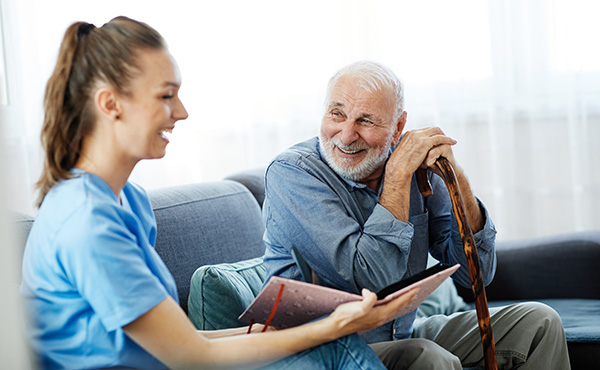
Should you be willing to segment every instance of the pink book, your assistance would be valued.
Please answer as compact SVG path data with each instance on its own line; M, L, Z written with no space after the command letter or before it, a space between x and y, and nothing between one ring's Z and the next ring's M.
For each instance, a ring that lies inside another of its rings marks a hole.
M265 324L275 307L274 313L270 325L279 329L297 326L317 319L333 312L338 305L348 302L363 300L362 296L332 288L295 280L274 276L238 319L242 321ZM384 303L419 286L419 290L413 302L397 313L391 320L397 318L413 311L447 278L455 272L461 265L457 264L453 266L438 265L412 277L391 285L377 292L379 299L376 305ZM280 294L280 301L276 302Z

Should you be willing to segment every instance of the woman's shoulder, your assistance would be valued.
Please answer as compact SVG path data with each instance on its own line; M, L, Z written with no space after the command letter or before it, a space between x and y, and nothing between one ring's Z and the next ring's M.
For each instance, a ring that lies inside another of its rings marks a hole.
M128 196L122 195L123 205L114 199L83 179L68 180L55 190L49 199L44 200L29 236L26 249L30 249L30 254L42 254L48 256L63 256L71 261L86 260L97 254L99 246L110 244L114 246L123 245L134 245L139 240L147 240L153 244L156 233L156 223L145 192L141 187L131 184L126 185Z
M72 178L59 181L47 194L40 208L38 217L44 217L45 214L51 214L54 218L67 217L68 214L77 210L84 206L97 205L99 206L104 205L118 204L116 195L112 191L109 186L98 177L87 173L81 173Z
M91 236L90 230L98 229L97 225L124 223L126 219L134 217L131 213L152 212L146 192L139 186L131 183L127 183L119 200L106 183L94 175L83 173L71 179L62 181L53 187L44 200L35 221L34 226L44 230L44 234L60 233L60 230L69 229L69 234L73 237L80 234L82 237Z

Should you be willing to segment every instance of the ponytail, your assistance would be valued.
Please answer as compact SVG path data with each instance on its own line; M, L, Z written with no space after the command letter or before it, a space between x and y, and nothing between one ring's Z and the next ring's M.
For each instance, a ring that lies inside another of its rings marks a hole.
M137 50L145 48L166 50L166 44L158 32L144 23L124 17L117 17L98 29L86 22L74 22L66 31L58 55L56 66L46 85L44 100L44 120L41 133L41 142L45 153L42 173L36 185L39 191L38 206L40 206L48 191L61 180L73 177L71 170L79 158L83 138L93 131L95 120L93 96L99 83L105 83L113 87L120 93L127 95L133 70L137 67L135 54Z

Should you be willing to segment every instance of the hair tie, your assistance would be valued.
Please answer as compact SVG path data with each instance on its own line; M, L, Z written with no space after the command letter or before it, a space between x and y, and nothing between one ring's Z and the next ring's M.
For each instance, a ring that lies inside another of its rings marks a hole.
M95 27L93 24L89 23L88 24L82 23L78 28L78 37L86 35L90 33L92 29L96 28Z

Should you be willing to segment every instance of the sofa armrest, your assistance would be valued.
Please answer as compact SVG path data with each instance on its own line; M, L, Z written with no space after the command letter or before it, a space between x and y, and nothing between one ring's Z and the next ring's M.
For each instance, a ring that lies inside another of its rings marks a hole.
M497 250L498 266L494 280L486 289L488 300L520 300L558 298L573 298L600 299L600 230L563 234L555 236L497 243ZM458 286L459 293L467 301L473 301L472 294L469 290Z

